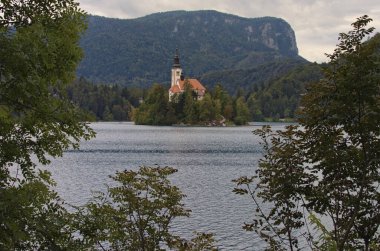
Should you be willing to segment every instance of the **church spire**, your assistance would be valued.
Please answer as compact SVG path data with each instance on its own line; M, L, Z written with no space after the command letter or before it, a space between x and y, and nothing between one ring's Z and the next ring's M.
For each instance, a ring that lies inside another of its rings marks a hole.
M174 57L174 61L171 72L172 72L171 86L179 85L181 79L181 75L182 71L180 64L179 57L178 49L176 49L176 52Z
M179 58L178 47L176 50L176 53L174 57L174 61L173 68L181 68L179 60Z

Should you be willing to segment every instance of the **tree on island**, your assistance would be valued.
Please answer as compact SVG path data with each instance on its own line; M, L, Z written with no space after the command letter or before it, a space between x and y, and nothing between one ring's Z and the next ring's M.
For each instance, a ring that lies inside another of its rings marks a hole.
M298 250L302 242L312 250L379 250L380 236L379 232L380 218L380 192L378 188L380 177L380 56L380 34L376 35L366 42L362 42L375 28L365 28L372 19L364 15L352 24L354 30L339 35L340 42L332 55L328 55L330 62L325 71L324 78L317 83L309 85L306 93L303 97L299 114L300 126L288 126L285 131L273 132L268 126L254 132L263 139L264 156L261 160L255 176L236 179L236 193L250 196L256 205L256 218L250 223L246 223L244 229L254 231L267 242L272 250ZM270 210L265 210L258 200L268 203Z
M217 85L212 93L206 93L202 100L197 100L197 97L193 90L185 85L185 90L182 94L177 94L172 97L172 102L168 101L168 94L163 86L155 84L148 91L148 95L144 101L134 112L134 120L136 124L149 125L169 125L176 124L199 125L220 125L226 123L240 125L245 125L250 121L251 117L245 98L241 96L234 99L229 96L223 89L221 85Z
M136 124L151 125L170 125L176 122L176 118L174 116L174 112L173 108L168 101L168 95L167 90L163 86L158 84L154 84L148 91L147 96L144 101L139 108L135 109L133 117Z

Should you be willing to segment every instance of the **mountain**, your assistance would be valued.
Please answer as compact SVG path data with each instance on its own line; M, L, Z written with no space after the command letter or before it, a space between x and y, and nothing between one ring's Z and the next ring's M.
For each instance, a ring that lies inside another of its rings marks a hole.
M133 86L147 87L154 83L168 84L170 80L170 71L175 50L179 48L181 64L186 76L197 77L203 79L207 79L209 75L219 72L226 74L230 71L245 71L259 68L269 64L292 60L301 63L307 62L299 56L294 32L288 23L281 19L272 17L252 18L246 18L214 11L174 11L152 14L144 17L126 20L93 16L88 17L88 29L83 36L80 43L84 50L85 56L78 68L78 75L97 82L117 83L128 86ZM239 79L242 75L236 75ZM241 84L250 85L246 82Z

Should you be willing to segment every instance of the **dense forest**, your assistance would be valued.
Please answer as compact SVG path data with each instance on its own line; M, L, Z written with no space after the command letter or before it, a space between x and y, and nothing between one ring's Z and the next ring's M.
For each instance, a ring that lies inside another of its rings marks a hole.
M281 60L277 60L264 64L258 66L241 69L230 69L210 72L201 76L200 81L209 88L213 87L217 84L221 84L231 95L235 95L238 89L243 89L247 91L256 91L259 89L263 89L276 80L298 68L301 69L310 64L310 63L296 59L283 59Z
M83 119L89 121L130 121L132 117L132 108L139 106L139 101L144 95L144 90L136 88L127 88L116 85L107 85L101 84L97 85L88 81L84 77L76 80L67 86L67 92L68 98L82 110L86 113L85 114Z
M309 63L299 65L290 63L288 68L283 64L279 64L276 76L268 69L268 75L272 74L270 80L257 79L251 78L251 85L243 87L237 85L232 89L236 90L231 95L231 86L225 82L212 85L206 85L208 94L202 102L191 102L193 115L186 115L184 109L189 106L190 99L186 98L187 94L178 98L178 103L168 104L168 85L156 84L149 88L127 87L118 85L102 84L95 84L84 78L77 79L67 87L68 98L86 112L85 120L95 121L135 121L141 124L174 124L178 123L201 124L207 124L225 119L227 123L243 124L248 121L275 121L287 119L294 119L301 95L305 92L305 85L318 81L322 75L322 65ZM207 101L207 107L213 107L214 110L208 116L199 114ZM236 104L246 106L249 112L244 112L244 119L238 115L239 106ZM252 74L238 71L235 75L243 75L248 78L259 74L254 70ZM234 73L223 75L233 83ZM147 120L147 113L154 117ZM159 114L163 117L154 119ZM163 110L158 111L158 107ZM156 106L155 108L149 106Z

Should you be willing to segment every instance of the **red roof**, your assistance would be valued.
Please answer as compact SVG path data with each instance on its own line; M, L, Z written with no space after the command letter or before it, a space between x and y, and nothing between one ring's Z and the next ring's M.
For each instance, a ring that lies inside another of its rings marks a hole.
M172 86L169 90L170 92L175 93L181 93L181 91L178 85L176 85Z
M188 82L192 88L194 90L203 91L201 90L205 91L207 89L196 79L187 79L183 80L180 80L179 82L179 86L177 85L172 86L169 90L170 92L175 93L180 93L184 91L185 87L185 83L187 83Z

